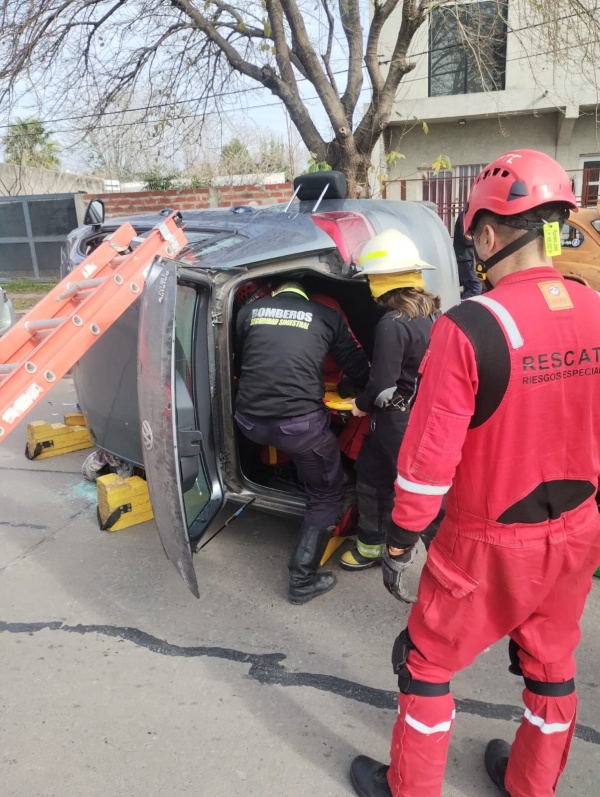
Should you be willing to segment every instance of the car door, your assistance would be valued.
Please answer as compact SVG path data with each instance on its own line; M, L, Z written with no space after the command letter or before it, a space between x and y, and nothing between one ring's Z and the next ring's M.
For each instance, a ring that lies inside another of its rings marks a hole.
M141 302L138 349L138 399L144 462L151 500L160 538L165 552L195 596L199 597L197 580L192 561L192 550L224 503L224 499L213 441L210 382L211 372L208 343L209 289L207 284L178 284L176 262L158 258L149 271Z

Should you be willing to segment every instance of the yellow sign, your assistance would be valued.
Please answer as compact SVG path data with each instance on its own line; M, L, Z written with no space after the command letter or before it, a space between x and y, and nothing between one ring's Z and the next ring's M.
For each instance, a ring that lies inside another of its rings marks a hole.
M560 227L559 222L554 222L550 223L545 223L543 228L545 252L548 257L553 257L560 256L561 252Z
M564 283L559 280L540 283L537 283L550 310L561 310L570 309L574 306Z

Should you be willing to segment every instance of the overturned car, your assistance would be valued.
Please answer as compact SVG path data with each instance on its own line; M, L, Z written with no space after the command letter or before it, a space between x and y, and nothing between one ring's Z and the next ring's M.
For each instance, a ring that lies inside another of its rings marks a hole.
M309 292L329 297L341 307L356 338L370 355L379 312L364 281L349 278L347 268L364 242L389 228L397 229L413 238L422 257L437 268L425 274L426 288L441 297L444 311L459 301L458 274L450 237L434 210L422 203L346 199L344 178L335 172L298 177L297 197L284 205L261 208L238 207L227 210L186 211L181 214L188 243L176 261L156 260L149 272L143 296L112 325L75 367L74 376L79 402L99 448L146 470L157 526L166 553L196 597L199 591L191 555L226 500L286 516L302 517L305 497L291 465L269 456L238 433L234 419L234 332L240 297L251 293L256 283L299 278ZM63 249L63 278L124 221L132 224L141 239L171 211L126 218L104 219L102 203L95 199L88 209L84 225L71 233ZM346 414L333 403L337 429L343 430ZM174 423L165 417L164 396L172 397Z

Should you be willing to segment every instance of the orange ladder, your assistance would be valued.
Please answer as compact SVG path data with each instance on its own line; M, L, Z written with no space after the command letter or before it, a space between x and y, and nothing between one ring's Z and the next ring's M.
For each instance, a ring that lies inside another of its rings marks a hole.
M136 233L131 224L123 224L0 339L0 442L6 439L25 414L48 393L56 381L63 376L140 295L150 266L155 256L173 258L187 243L177 212L173 212L136 247L131 249Z

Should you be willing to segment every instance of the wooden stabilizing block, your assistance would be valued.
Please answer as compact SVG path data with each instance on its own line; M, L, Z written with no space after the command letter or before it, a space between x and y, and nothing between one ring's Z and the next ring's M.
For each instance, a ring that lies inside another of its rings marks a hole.
M117 531L149 520L154 517L147 484L145 480L138 476L134 476L124 479L120 478L117 474L108 474L97 478L98 506L98 515L99 525L102 530Z
M80 426L87 427L84 414L80 412L72 412L64 415L64 421L65 425L70 426Z
M27 424L27 444L25 453L28 459L43 459L80 450L89 448L94 446L89 430L82 426L70 426L60 423L54 423L50 424L44 421L35 421Z

